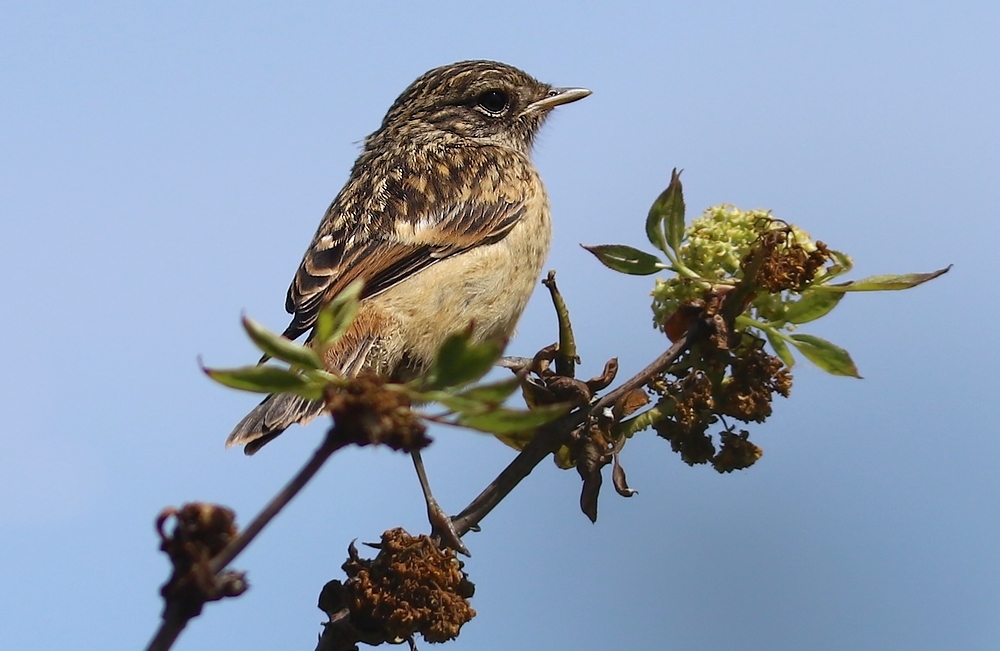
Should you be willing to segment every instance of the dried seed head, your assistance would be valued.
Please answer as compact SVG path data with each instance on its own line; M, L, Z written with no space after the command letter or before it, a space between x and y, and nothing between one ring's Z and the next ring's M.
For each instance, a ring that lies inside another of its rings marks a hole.
M334 428L330 435L342 445L353 443L362 446L372 444L384 444L396 450L411 452L427 446L431 442L426 433L426 427L411 409L410 399L405 393L387 388L384 380L373 374L364 374L352 379L345 388L331 387L326 397L327 407L334 419Z
M712 461L713 466L718 472L723 473L746 468L753 464L762 456L763 451L748 440L749 432L741 430L738 434L730 431L724 431L720 434L721 444L721 449Z
M187 619L199 614L205 602L242 594L248 587L243 574L238 572L224 572L217 575L210 570L210 561L229 544L238 532L233 511L225 507L207 503L189 503L179 509L165 508L157 518L156 527L161 539L160 547L169 557L173 566L173 572L170 578L160 589L165 601L165 607ZM172 534L167 534L163 528L171 517L176 521Z
M831 254L823 242L812 243L804 233L786 225L775 227L773 225L762 231L755 247L746 254L741 264L741 270L745 271L758 247L763 248L763 262L756 275L755 283L772 294L788 291L800 292L808 286L830 258Z
M779 359L767 353L761 348L762 342L758 340L741 349L731 362L729 377L723 382L720 393L720 412L746 422L762 422L772 414L771 403L773 393L778 393L784 397L788 397L790 391L792 378L787 368Z
M429 642L444 642L457 636L461 627L476 614L467 601L474 594L474 586L462 570L462 564L451 549L441 549L427 536L413 537L399 528L384 532L376 559L360 559L355 552L342 567L349 577L344 585L353 626L369 635L375 634L388 641L410 639L418 632Z

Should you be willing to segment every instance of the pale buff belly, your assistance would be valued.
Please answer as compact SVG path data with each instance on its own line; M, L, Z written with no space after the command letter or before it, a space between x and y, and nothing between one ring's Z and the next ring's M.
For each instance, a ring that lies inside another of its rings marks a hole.
M429 364L446 337L471 325L474 340L509 337L536 286L549 249L551 233L547 202L542 198L536 210L525 216L505 238L497 243L481 246L438 262L382 294L364 301L358 321L361 326L365 323L378 324L378 341L373 347L364 366L380 373L405 377L420 371Z

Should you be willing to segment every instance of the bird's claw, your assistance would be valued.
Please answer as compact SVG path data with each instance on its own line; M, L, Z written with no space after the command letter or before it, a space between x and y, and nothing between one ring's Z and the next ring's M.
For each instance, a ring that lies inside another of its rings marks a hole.
M446 514L432 498L427 504L429 521L431 526L432 534L438 537L442 545L471 558L471 554L462 541L454 525L451 517Z

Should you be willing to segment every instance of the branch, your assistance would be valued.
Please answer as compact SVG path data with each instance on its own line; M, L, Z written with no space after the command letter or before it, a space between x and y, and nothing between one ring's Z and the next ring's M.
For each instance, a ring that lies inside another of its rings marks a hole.
M217 574L238 556L262 530L305 486L325 463L333 453L345 445L342 441L336 440L328 433L320 447L315 451L312 457L295 476L271 501L257 516L220 554L213 558L209 566L212 573Z
M559 332L559 345L555 355L556 369L558 374L569 377L575 377L575 365L578 361L577 348L570 321L568 308L556 285L554 270L550 270L542 283L549 291L553 302L557 317Z
M225 571L225 567L235 559L256 537L263 529L304 487L335 451L344 446L345 442L331 435L334 430L332 428L320 446L314 453L312 457L295 476L267 505L247 527L231 540L229 544L209 561L205 568L218 584L233 580L235 573ZM167 601L160 626L147 647L147 651L164 651L169 650L189 620L200 613L200 604L193 610L190 604L165 597ZM206 595L202 604L209 599ZM243 575L238 575L241 582Z
M147 647L147 651L165 651L171 648L179 635L182 632L190 618L186 616L178 614L175 609L168 606L165 610L163 615L161 624L153 638Z
M544 458L572 440L575 433L579 427L612 405L620 398L635 389L642 387L673 364L688 349L695 325L688 333L680 338L665 352L644 369L615 389L607 393L593 405L573 412L539 429L533 438L485 490L470 503L452 522L459 537L475 528Z

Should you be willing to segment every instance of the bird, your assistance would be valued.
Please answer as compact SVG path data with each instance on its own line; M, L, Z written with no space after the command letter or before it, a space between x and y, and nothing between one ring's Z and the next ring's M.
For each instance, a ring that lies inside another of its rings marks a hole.
M435 68L416 79L392 104L378 129L366 138L348 180L325 213L287 292L285 308L293 316L283 335L292 341L308 333L307 345L320 310L358 279L364 283L356 316L345 335L322 352L326 369L346 378L369 372L391 381L408 381L427 371L444 340L459 331L471 332L472 343L510 337L532 293L548 253L552 236L549 200L530 155L535 136L552 109L592 94L584 88L555 88L508 64L475 59ZM246 455L254 453L294 423L304 424L323 413L326 403L290 394L271 394L238 423L227 439L227 447L243 445ZM425 499L432 530L447 546L469 555L450 519L433 498L419 451L410 452Z
M473 60L437 67L418 77L392 104L378 129L366 138L348 180L325 213L287 292L285 308L292 318L283 335L292 341L311 331L322 308L355 280L364 281L358 313L347 334L325 352L324 366L345 378L370 371L391 381L407 381L427 370L446 337L471 327L473 342L510 337L534 289L550 247L552 229L548 197L530 155L535 136L552 109L591 95L585 88L556 88L539 81L516 67L495 61ZM242 445L249 456L294 424L304 424L323 413L324 403L289 394L271 394L240 421L227 439L227 447Z

